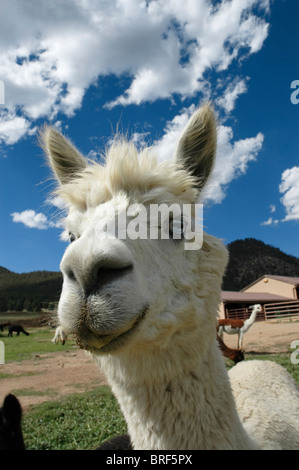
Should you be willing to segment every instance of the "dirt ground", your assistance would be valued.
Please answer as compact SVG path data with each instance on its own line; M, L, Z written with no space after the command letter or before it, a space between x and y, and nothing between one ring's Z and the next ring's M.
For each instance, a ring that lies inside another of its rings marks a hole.
M33 405L48 401L59 400L62 396L74 393L84 392L95 388L99 386L107 384L105 376L91 360L89 356L82 350L79 349L74 351L41 354L33 359L16 362L0 365L0 373L7 374L12 374L12 377L2 378L0 381L0 402L1 404L7 393L14 393L18 398L25 412Z
M12 377L2 378L0 382L0 404L7 393L13 393L18 397L25 412L29 410L32 405L48 401L58 400L65 395L87 391L107 383L105 377L84 351L78 349L70 352L59 352L51 354L39 355L33 359L0 365L0 373L13 375ZM299 340L299 322L284 323L256 322L244 336L245 359L247 353L286 353L290 351L292 341ZM225 335L224 340L229 347L237 348L237 335Z

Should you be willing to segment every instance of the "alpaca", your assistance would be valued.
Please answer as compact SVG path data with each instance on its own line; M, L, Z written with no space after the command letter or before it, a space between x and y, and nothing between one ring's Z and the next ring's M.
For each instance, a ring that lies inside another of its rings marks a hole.
M244 360L244 354L242 350L237 350L229 348L223 341L222 338L221 339L219 335L217 335L217 340L221 351L223 355L224 356L235 362L235 364Z
M55 331L55 334L52 340L52 343L57 344L60 342L64 345L67 339L67 336L61 327L62 326L58 326Z
M230 334L238 334L238 348L239 350L243 349L243 339L244 333L246 333L253 324L255 322L257 314L262 311L262 307L259 303L250 307L248 307L253 309L251 314L249 318L245 320L237 319L219 319L217 328L218 330L218 334L222 340L223 338L223 332Z
M229 370L229 375L232 388L236 401L237 408L245 429L249 434L254 435L257 441L263 443L263 448L269 450L299 449L299 393L297 384L286 370L274 362L267 361L267 367L263 366L265 361L257 360L250 360L238 364ZM265 393L264 383L268 385ZM260 382L256 379L260 376Z
M18 337L20 335L20 331L21 332L28 336L29 334L29 332L26 332L21 325L13 324L15 325L11 325L9 328L8 336L13 336L13 332L16 332Z
M190 240L188 224L194 226L197 202L212 171L216 148L216 125L213 111L207 104L192 116L177 146L175 157L172 161L158 162L146 148L139 156L133 144L120 141L113 143L107 154L105 165L87 162L77 149L54 128L46 127L41 134L41 141L59 185L56 193L64 199L68 207L64 235L70 241L60 265L64 280L58 308L59 323L64 332L74 336L79 347L85 349L104 372L125 416L133 449L177 450L198 449L251 449L263 447L263 442L254 440L254 430L249 437L237 412L228 376L215 335L217 311L220 301L222 277L228 260L228 253L221 241L204 232L201 247L186 249L186 239ZM190 207L190 216L186 223L180 212L171 212L156 225L158 236L137 236L142 228L152 228L143 215L149 213L153 205L166 207ZM260 373L254 378L264 390L266 400L267 383L263 383L264 374ZM125 230L116 232L115 227L118 220L126 221ZM201 230L197 225L194 240Z
M22 411L21 406L17 398L13 394L9 394L4 398L3 406L0 410L0 450L25 450L25 448L21 426Z

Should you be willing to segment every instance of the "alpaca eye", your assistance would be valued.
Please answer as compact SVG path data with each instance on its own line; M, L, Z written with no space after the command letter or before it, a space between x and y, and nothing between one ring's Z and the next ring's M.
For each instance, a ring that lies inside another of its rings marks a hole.
M182 239L184 234L185 228L185 224L183 218L179 219L173 219L169 221L169 233L172 239Z
M69 240L71 243L75 241L76 239L76 237L73 233L69 232Z

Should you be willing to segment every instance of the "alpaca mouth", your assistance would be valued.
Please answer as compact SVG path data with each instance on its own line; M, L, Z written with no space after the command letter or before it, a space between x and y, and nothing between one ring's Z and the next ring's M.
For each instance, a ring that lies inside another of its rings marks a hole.
M90 352L96 354L104 354L111 353L117 350L126 345L132 336L136 331L140 323L144 318L148 309L147 305L142 311L133 324L126 330L119 333L109 334L97 334L90 331L86 331L82 334L77 334L76 338L76 342L77 346Z

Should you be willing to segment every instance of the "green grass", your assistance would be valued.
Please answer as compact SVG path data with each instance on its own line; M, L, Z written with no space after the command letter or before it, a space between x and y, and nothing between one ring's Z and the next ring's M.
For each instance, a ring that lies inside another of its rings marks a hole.
M33 450L92 450L99 446L104 440L127 432L126 428L126 424L116 400L108 387L100 387L99 389L81 394L76 394L69 396L58 402L49 402L37 405L28 413L24 416L23 423L23 431L26 448Z
M0 340L3 341L5 349L5 363L16 361L20 361L32 358L38 355L48 353L53 353L59 351L65 351L76 348L70 341L64 347L60 344L54 346L51 341L55 333L54 329L46 328L23 328L30 333L28 337L22 333L18 336L14 332L12 337L7 337L7 331L3 332L0 332Z

